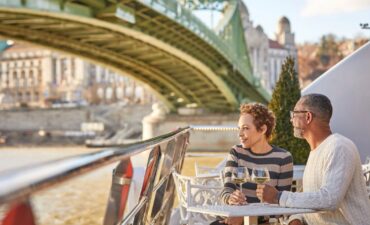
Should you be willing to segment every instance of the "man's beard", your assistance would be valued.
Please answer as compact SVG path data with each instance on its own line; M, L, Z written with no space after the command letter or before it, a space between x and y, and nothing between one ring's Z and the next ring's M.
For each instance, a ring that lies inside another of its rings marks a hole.
M304 131L304 129L296 127L293 127L293 132L294 130L293 134L294 132L294 137L301 139L304 139L303 133Z

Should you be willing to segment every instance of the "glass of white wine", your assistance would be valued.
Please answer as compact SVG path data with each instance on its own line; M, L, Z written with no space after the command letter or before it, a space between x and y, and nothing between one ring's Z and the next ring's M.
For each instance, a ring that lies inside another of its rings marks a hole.
M240 187L240 192L242 192L242 184L247 182L251 179L250 178L249 172L247 167L235 167L232 173L232 178L235 184L238 184Z
M269 171L266 167L257 167L253 168L251 177L253 181L254 182L258 184L263 184L267 183L270 179L270 176ZM260 199L261 203L263 203L263 199Z

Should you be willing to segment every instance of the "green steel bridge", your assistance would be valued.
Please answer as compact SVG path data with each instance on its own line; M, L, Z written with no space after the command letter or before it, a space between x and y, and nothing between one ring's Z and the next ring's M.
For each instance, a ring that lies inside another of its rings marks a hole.
M83 58L106 67L114 71L128 76L151 88L158 97L173 111L180 107L197 107L216 112L226 112L235 111L241 102L256 101L266 103L270 97L253 75L242 27L241 18L239 8L242 0L223 1L219 0L61 0L0 0L0 37L10 39L24 41ZM223 3L222 11L224 15L217 32L210 29L192 13L191 9L214 9Z

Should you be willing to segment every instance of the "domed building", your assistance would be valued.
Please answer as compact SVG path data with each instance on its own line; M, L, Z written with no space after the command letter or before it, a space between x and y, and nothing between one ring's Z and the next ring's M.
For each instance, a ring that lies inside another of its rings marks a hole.
M284 16L279 19L277 26L276 36L274 40L269 38L260 25L253 26L253 22L250 18L249 10L245 4L241 4L240 11L245 38L248 49L254 76L259 80L261 85L269 92L272 93L281 71L281 67L286 57L291 56L295 59L296 65L296 69L298 68L297 51L294 34L292 31L290 22L288 18Z
M276 37L277 42L287 48L291 55L292 55L296 54L295 39L294 33L291 32L291 28L290 21L284 15L279 21L278 23Z
M275 40L269 40L269 72L271 81L269 85L272 92L279 77L281 70L281 66L286 58L286 57L291 56L295 59L295 68L298 72L298 67L297 48L295 44L295 35L291 31L291 27L289 19L284 16L279 19L277 27L276 38Z
M278 25L277 28L277 32L278 34L287 33L291 32L290 23L289 19L287 17L283 16L283 17L279 19Z

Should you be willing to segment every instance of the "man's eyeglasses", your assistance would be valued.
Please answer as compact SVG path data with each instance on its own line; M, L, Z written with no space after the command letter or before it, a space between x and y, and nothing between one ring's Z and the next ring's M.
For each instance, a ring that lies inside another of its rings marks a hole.
M291 119L294 118L295 114L302 113L306 113L311 111L290 111L290 117Z

